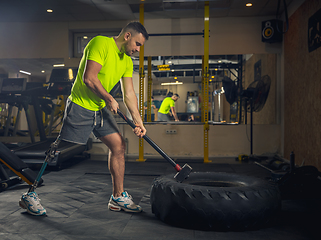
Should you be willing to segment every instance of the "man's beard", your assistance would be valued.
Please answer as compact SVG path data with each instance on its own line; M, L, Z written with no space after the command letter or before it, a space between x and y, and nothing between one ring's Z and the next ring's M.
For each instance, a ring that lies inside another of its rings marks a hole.
M125 53L127 56L131 56L133 54L132 51L128 50L128 43L126 43L125 47L124 45Z

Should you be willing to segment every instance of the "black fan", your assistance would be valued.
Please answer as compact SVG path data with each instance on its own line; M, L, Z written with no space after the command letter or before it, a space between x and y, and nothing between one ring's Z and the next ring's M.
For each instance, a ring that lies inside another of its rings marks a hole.
M224 77L222 81L224 90L225 92L225 96L228 103L232 104L237 101L238 95L238 87L235 83L234 81L227 77Z
M246 102L247 106L246 107L248 112L252 111L257 112L263 109L269 93L271 82L271 78L267 75L266 75L261 78L263 79L257 80L255 81L250 84L247 89L242 92L241 95L243 97L247 100Z
M271 83L271 79L267 74L259 80L254 81L249 85L247 89L242 91L239 96L245 100L245 107L247 111L251 113L250 115L251 121L250 119L251 131L251 156L253 153L253 112L257 112L263 109L269 93ZM226 98L226 100L231 104L238 100L238 88L234 81L227 77L223 77L225 78L222 80Z

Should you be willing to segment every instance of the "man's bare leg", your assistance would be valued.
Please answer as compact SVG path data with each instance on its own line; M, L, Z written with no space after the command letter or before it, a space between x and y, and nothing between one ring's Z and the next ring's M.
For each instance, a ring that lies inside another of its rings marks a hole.
M124 180L125 164L125 156L124 158L125 150L125 143L122 137L119 133L115 133L108 135L100 138L100 139L109 149L108 166L112 177L113 189L113 197L117 197L121 196L121 193L124 192L123 184Z

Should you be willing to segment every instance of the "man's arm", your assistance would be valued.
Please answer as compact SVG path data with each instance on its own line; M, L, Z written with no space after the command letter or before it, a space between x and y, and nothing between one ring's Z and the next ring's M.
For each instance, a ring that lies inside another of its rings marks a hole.
M109 109L115 113L117 113L117 109L119 108L119 105L117 101L105 90L100 81L98 78L98 74L100 71L102 66L98 63L94 61L90 60L87 60L85 69L83 77L83 81L87 87L99 97L104 100L109 107Z
M146 133L146 130L143 124L138 108L138 103L136 95L134 91L133 83L131 77L123 77L122 80L122 84L123 100L131 115L133 119L133 121L137 127L134 129L134 133L139 137L143 137Z
M179 121L179 119L178 118L174 107L171 107L171 111L174 117L175 121Z

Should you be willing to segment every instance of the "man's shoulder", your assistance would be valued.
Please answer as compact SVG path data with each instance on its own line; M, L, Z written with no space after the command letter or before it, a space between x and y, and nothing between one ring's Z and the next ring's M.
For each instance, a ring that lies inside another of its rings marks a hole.
M97 36L93 37L95 38L92 38L91 42L97 43L108 44L112 42L113 38L100 35Z
M166 97L163 101L168 102L170 102L174 100L170 97Z
M101 35L98 35L93 38L94 39L99 39L108 41L109 40L113 39L113 38Z

